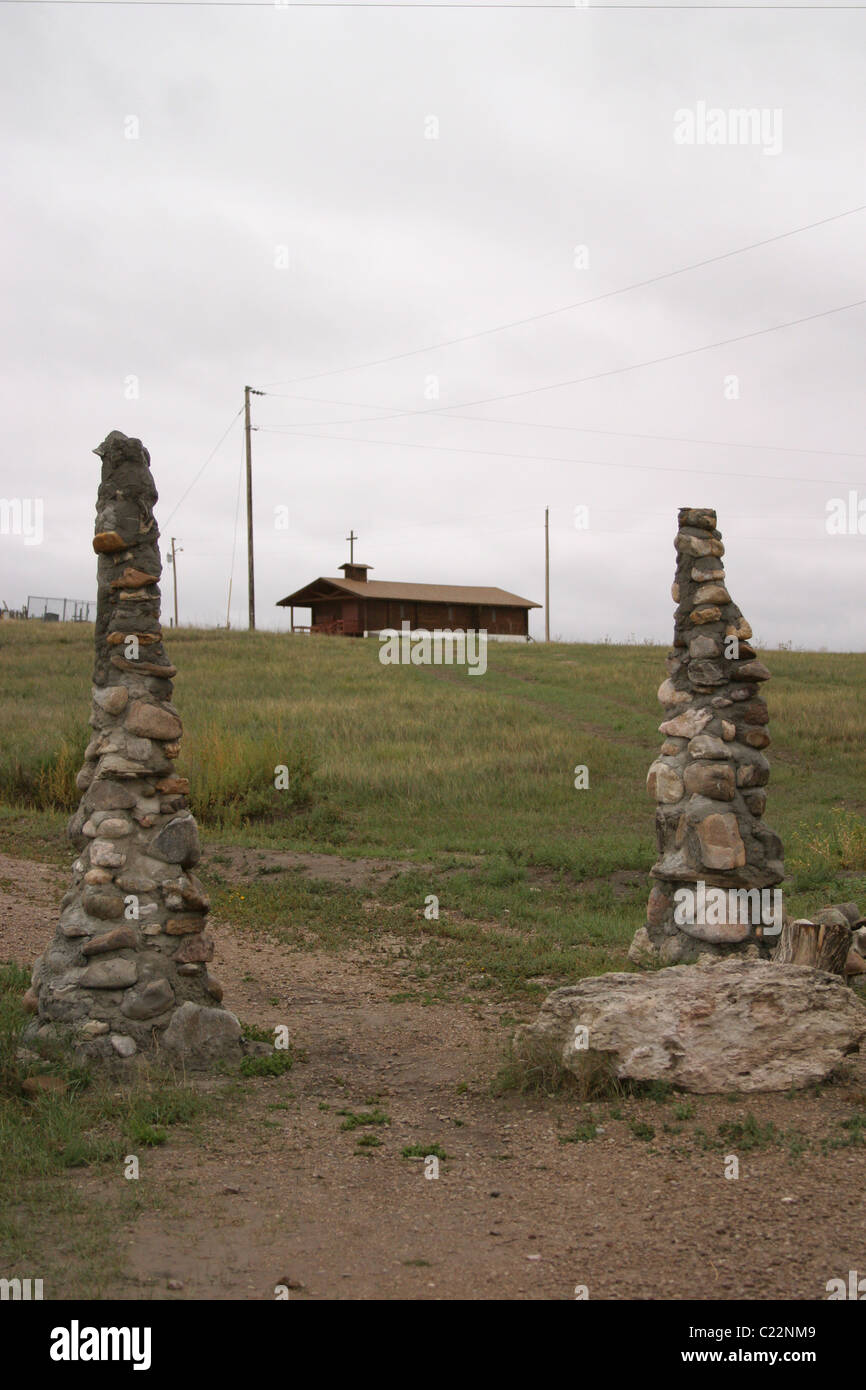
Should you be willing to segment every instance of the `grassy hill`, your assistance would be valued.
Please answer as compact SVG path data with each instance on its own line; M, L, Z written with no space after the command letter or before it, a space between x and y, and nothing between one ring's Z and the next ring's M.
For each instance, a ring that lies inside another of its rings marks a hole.
M643 921L647 871L655 858L654 807L644 789L646 771L661 742L656 690L664 676L664 649L649 646L489 645L487 674L470 677L465 668L382 666L377 641L182 629L168 636L169 655L179 669L174 695L186 728L179 768L191 779L191 800L211 850L207 873L218 916L280 932L288 943L316 939L335 946L384 931L415 940L439 984L476 974L522 990L622 965L632 932ZM831 899L866 898L866 744L863 719L866 654L764 653L774 677L769 686L772 773L767 820L786 843L788 909L801 913ZM73 782L88 738L92 627L8 622L0 625L0 834L16 852L57 859L63 820L79 800ZM228 845L400 859L414 866L378 889L316 880L266 864L242 892L226 868ZM440 919L424 918L425 899L433 893L440 899ZM288 768L289 790L274 788L275 768ZM575 789L575 767L587 767L589 788Z

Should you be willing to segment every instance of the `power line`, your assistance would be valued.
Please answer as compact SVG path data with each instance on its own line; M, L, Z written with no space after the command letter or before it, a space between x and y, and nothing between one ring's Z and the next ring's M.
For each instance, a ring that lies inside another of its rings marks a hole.
M408 0L343 0L287 0L283 3L276 0L0 0L5 5L16 4L23 7L52 4L56 6L89 5L96 7L134 6L143 7L215 7L289 9L438 9L461 10L465 9L520 10L570 10L590 7L576 4L524 3L480 3L476 0L457 0L451 3L446 0L417 0L416 4ZM596 8L625 8L618 5ZM783 6L773 6L769 8L786 8ZM795 5L791 8L808 8ZM863 8L846 6L838 8Z
M735 472L727 469L700 470L677 468L665 465L624 463L538 454L532 455L501 450L468 449L434 444L412 443L401 441L312 434L297 430L285 430L260 426L261 432L337 442L454 453L484 457L502 458L531 462L554 462L612 469L624 469L641 472L666 472L695 477L732 477L790 483L802 483L850 487L850 480L807 478L785 475Z
M719 348L751 340L793 327L842 313L866 304L866 298L785 322L677 352L580 377L499 395L458 402L453 406L432 407L426 410L397 412L393 418L437 414L446 419L448 411L493 403L588 383L628 373L645 367L664 364Z
M480 520L498 519L516 514L511 512L474 515L463 521L455 517L445 520L392 524L378 526L366 524L365 534L389 535L408 530L446 528L450 530L468 529L479 534L499 534L503 528L477 528L476 523ZM648 534L661 536L668 533L638 528L601 528L593 525L587 529L595 533ZM780 519L785 521L817 525L824 518L788 514ZM544 531L544 521L529 523L525 526L506 528L508 533ZM670 522L672 511L651 511L641 508L640 517L664 517L666 522ZM726 521L758 521L754 515L739 515L725 512ZM600 507L589 503L589 509L593 514L618 515L615 509ZM551 529L561 533L568 533L574 528L569 525L554 526L552 518ZM526 507L519 509L519 514L525 515Z
M443 421L450 420L570 432L596 434L613 437L665 442L674 442L727 448L733 448L857 459L866 459L866 453L860 452L745 442L715 440L641 432L630 432L554 423L449 414L438 417ZM276 396L275 398L388 412L383 414L342 420L301 421L297 428L309 428L320 425L331 427L357 423L373 423L420 415L425 418L437 418L429 411L396 411L391 408L359 402L313 397L293 394Z
M368 521L365 525L365 534L390 534L408 530L446 528L452 530L469 529L475 531L478 521L499 520L519 515L524 517L528 508L524 507L493 513L473 513L463 521L456 516L418 522L391 522L377 527ZM652 509L640 506L640 518L661 517L669 524L673 509ZM813 515L800 515L787 513L779 519L788 522L816 523L817 518ZM589 508L593 515L619 516L619 510L590 503ZM759 519L753 514L736 514L725 511L726 521L743 521L754 522ZM544 526L543 520L508 530L519 531L542 531ZM572 527L567 525L554 526L557 512L568 508L552 508L551 528L563 532L571 531ZM591 529L597 532L600 528L593 525ZM489 527L483 534L493 533Z
M424 529L445 527L449 528L474 527L477 522L483 520L497 520L518 515L525 516L527 508L523 507L512 510L488 514L474 513L464 523L452 517L415 523L401 523L392 527L390 521L387 525L380 527L365 525L366 533L380 534L410 529ZM537 524L533 523L526 527L517 529L534 529Z
M583 384L630 372L644 367L663 364L719 348L758 338L782 330L832 316L865 305L866 298L847 304L747 333L716 341L708 344L636 363L546 385L458 403L454 408L460 409L477 405L483 405ZM448 406L438 408L443 412L449 410Z
M166 528L184 501L200 478L228 435L243 408L242 406L233 417L229 425L197 473L188 486L163 524L163 528Z
M0 0L0 4L33 7L37 5L111 7L216 7L286 9L326 9L359 10L374 9L421 10L572 11L579 10L606 11L678 11L863 11L866 4L768 4L764 3L744 4L651 4L647 3L591 4L576 0L568 4L542 2L538 3L500 3L496 0L484 4L481 0L361 0L289 0L285 3L274 0Z
M637 289L648 287L690 272L746 253L865 211L866 203L848 210L749 244L625 286L582 300L574 301L556 308L463 335L365 362L271 383L273 385L292 385L387 364L429 352L479 339L490 335L526 325L602 302Z
M556 430L596 434L613 437L631 438L654 441L684 443L717 447L746 449L845 458L866 459L866 453L776 445L701 439L690 437L620 431L554 424L546 424L540 427ZM486 423L499 423L513 427L519 425L535 428L533 422L505 420L493 420L488 417L447 416L443 417L469 421L476 419Z

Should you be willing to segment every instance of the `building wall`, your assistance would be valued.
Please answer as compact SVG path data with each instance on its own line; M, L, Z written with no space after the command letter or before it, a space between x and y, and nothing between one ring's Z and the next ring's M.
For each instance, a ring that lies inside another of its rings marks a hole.
M362 610L364 605L360 599L340 597L320 600L311 605L312 625L327 624L340 619L343 624L343 635L361 635L364 631Z
M361 635L364 629L362 619L363 600L343 600L342 613L344 628L344 635Z
M366 599L365 604L365 629L370 630L379 630L388 626L388 616L387 605L384 600L376 600Z
M400 630L403 622L408 621L413 629L464 631L483 629L492 634L524 636L528 633L528 611L524 609L473 605L368 599L363 602L365 630L375 632L387 628Z
M331 622L342 617L342 601L338 599L319 600L311 606L311 622L313 626L318 624Z
M489 607L481 606L481 613L480 626L492 634L515 635L526 635L528 631L528 610L510 607Z
M462 631L483 629L493 635L519 637L528 635L528 610L510 607L495 607L484 605L432 603L422 601L336 597L317 601L311 608L312 625L342 620L344 635L358 635L365 631L374 633L386 628L400 630L404 621L409 623L413 629Z

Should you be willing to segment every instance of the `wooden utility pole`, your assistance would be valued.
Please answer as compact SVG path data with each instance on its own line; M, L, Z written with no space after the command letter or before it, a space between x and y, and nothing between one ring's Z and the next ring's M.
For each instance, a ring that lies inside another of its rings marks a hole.
M253 562L253 456L252 425L250 425L250 392L253 386L244 386L243 391L243 426L246 432L246 558L247 592L249 592L250 618L250 632L256 631L256 573Z
M167 560L172 566L173 589L174 627L178 628L178 603L177 580L177 554L181 553L182 547L176 547L176 538L171 537L171 550Z
M545 508L545 641L550 642L550 565L549 542L549 508Z

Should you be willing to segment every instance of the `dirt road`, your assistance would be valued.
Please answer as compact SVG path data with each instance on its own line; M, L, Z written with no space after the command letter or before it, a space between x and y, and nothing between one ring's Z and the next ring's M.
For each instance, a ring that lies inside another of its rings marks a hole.
M216 922L217 972L228 1004L242 1020L268 1030L283 1023L307 1058L282 1077L248 1079L239 1123L211 1122L203 1146L173 1129L168 1144L141 1157L141 1214L119 1234L126 1251L124 1273L110 1298L271 1299L282 1284L291 1299L573 1299L580 1285L592 1299L824 1299L828 1280L866 1269L863 1209L866 1145L821 1149L822 1141L847 1134L841 1122L866 1111L866 1059L860 1056L847 1079L816 1094L739 1099L673 1096L662 1102L631 1098L579 1107L574 1100L490 1094L513 1016L530 1017L533 1008L491 998L482 1005L404 1000L406 959L385 936L375 952L346 955L298 952ZM0 856L0 957L31 961L49 942L64 875L53 868ZM740 1178L726 1180L724 1154L738 1149L706 1146L701 1136L750 1113L787 1135L785 1142L740 1151ZM436 1177L423 1157L402 1157L407 1146L444 1151ZM562 1141L592 1117L601 1131L586 1142ZM85 1188L123 1179L73 1172L67 1180ZM342 1112L387 1117L348 1130ZM161 1196L162 1205L149 1208L149 1193Z

